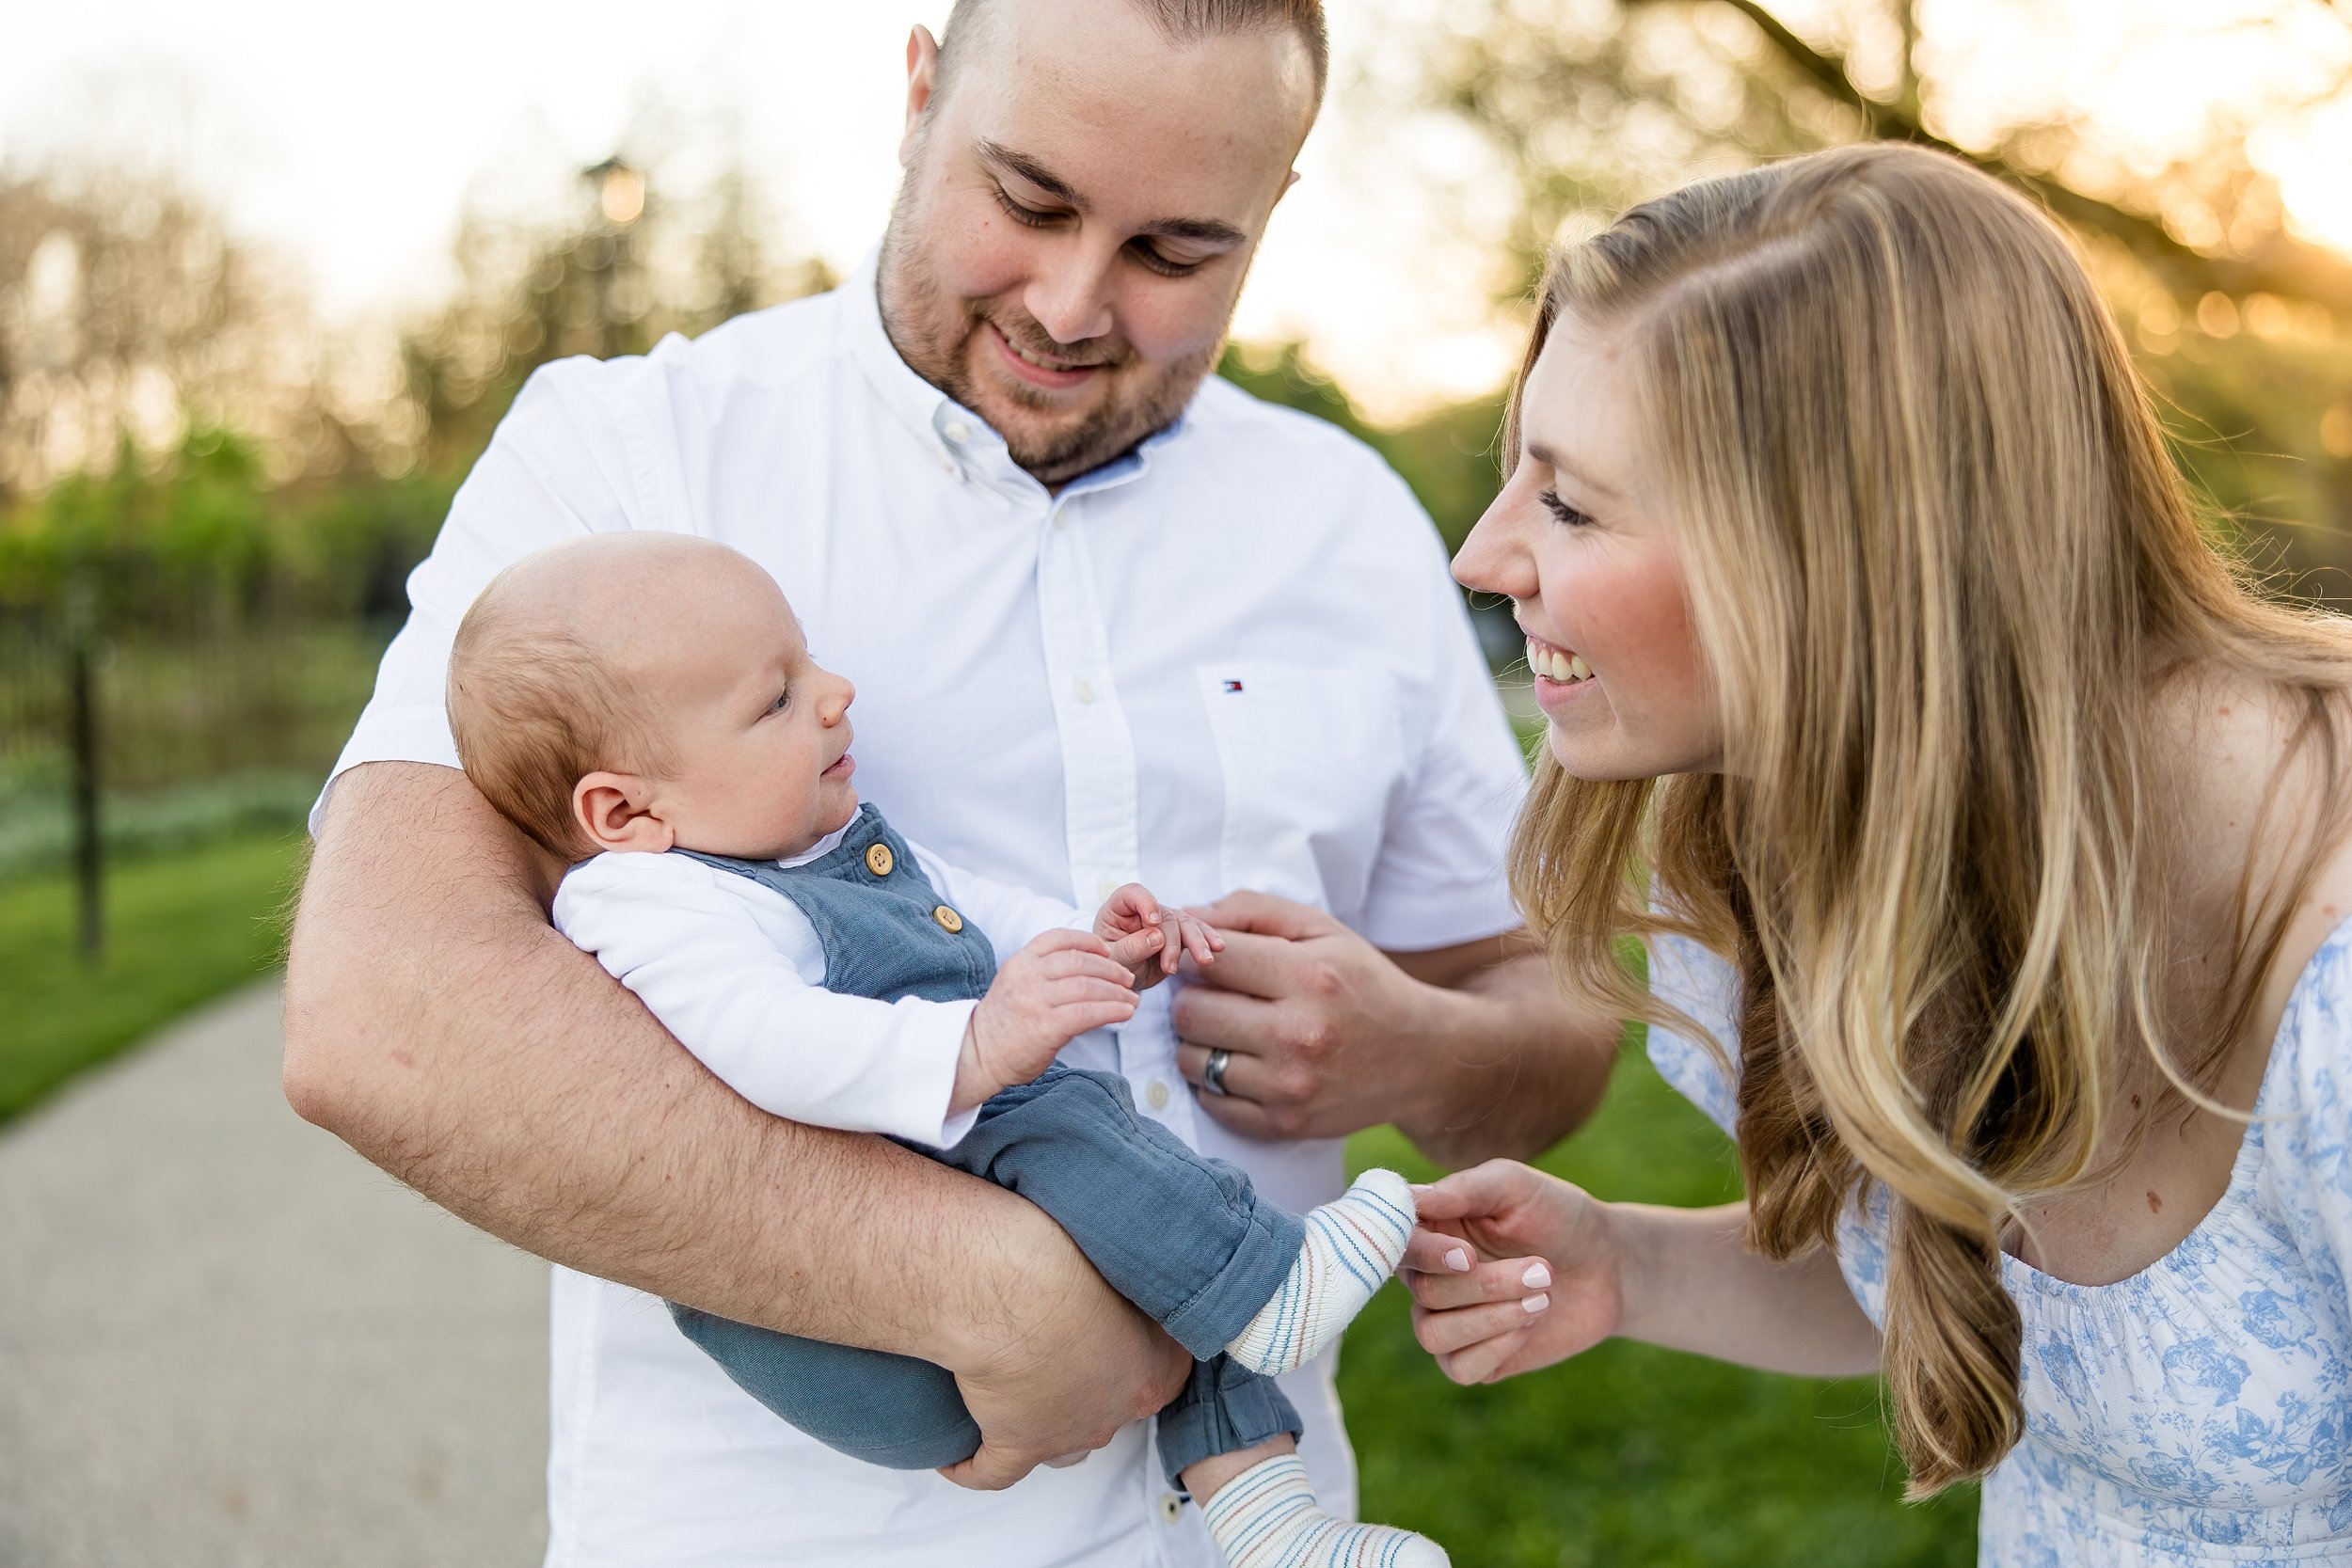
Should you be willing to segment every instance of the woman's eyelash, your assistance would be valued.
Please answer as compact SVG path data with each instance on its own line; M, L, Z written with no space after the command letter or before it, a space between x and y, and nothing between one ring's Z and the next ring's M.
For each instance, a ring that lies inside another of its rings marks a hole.
M1571 527L1590 526L1593 520L1587 514L1567 504L1553 491L1548 490L1540 493L1541 503L1563 524Z

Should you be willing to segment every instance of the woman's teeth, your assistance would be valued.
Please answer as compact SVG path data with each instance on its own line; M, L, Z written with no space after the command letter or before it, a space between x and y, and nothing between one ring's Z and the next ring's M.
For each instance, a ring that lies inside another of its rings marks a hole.
M1581 656L1567 654L1530 638L1527 641L1527 657L1530 667L1537 674L1562 684L1575 684L1590 678L1593 672Z

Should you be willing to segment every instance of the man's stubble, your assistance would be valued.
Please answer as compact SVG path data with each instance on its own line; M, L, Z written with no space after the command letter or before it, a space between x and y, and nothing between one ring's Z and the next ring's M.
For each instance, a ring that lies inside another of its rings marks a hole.
M919 136L898 193L882 248L877 287L885 332L901 357L920 377L963 406L986 417L987 410L965 354L974 335L992 324L1016 345L1047 357L1126 367L1135 356L1127 344L1059 343L1025 312L998 304L953 298L925 268L919 235L924 218L921 198L929 150L926 135ZM1058 484L1109 463L1180 417L1222 353L1225 333L1209 349L1162 367L1138 387L1127 388L1076 424L1041 437L1001 429L1012 460L1045 484ZM1051 411L1051 399L999 381L989 388L996 396L1033 411Z

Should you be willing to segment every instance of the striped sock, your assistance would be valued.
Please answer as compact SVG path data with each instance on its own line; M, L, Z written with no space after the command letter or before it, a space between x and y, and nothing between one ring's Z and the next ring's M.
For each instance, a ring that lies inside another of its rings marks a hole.
M1204 1519L1231 1568L1450 1568L1447 1554L1433 1542L1406 1530L1338 1520L1318 1508L1301 1463L1295 1454L1285 1454L1258 1463L1223 1486L1203 1506Z
M1410 1186L1394 1171L1365 1171L1342 1197L1305 1215L1306 1238L1300 1255L1274 1296L1226 1348L1228 1354L1252 1370L1272 1375L1296 1369L1333 1342L1401 1261L1416 1215Z

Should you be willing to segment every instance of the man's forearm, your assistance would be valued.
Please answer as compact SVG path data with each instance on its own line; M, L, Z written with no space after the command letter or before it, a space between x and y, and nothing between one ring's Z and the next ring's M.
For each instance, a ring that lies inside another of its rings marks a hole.
M1423 1089L1395 1117L1397 1126L1435 1163L1457 1168L1493 1158L1533 1159L1587 1120L1604 1094L1622 1032L1619 1023L1575 1012L1566 1005L1542 954L1522 949L1464 975L1426 977L1452 983L1432 985L1418 1058L1424 1064Z
M286 1087L294 1107L398 1178L472 1223L534 1254L735 1319L819 1338L912 1354L956 1367L987 1304L954 1298L974 1280L1004 1277L1025 1248L1050 1257L1071 1243L1028 1203L881 1140L779 1121L739 1099L675 1044L635 999L544 921L549 871L454 770L389 763L359 769L340 782L302 897L288 975Z

